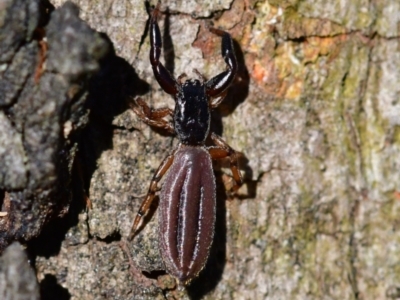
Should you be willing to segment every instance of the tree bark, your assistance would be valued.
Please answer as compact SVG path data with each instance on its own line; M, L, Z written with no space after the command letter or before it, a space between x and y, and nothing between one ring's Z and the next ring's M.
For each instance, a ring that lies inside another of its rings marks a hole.
M174 149L178 140L146 126L127 106L131 98L140 96L152 107L173 107L175 102L157 85L149 62L148 11L153 4L140 1L76 0L82 19L108 39L114 49L100 61L99 71L90 81L86 103L90 111L88 123L80 136L76 163L81 172L71 177L88 193L93 208L87 210L76 192L67 216L48 225L36 239L28 243L28 250L33 257L42 294L69 296L73 299L286 299L294 298L375 299L400 298L399 250L400 174L400 102L400 47L399 43L400 1L274 1L243 0L206 2L162 1L160 21L164 45L162 61L175 77L185 72L190 77L198 77L192 69L197 69L208 79L227 68L220 54L221 40L207 29L210 25L228 31L234 37L239 72L224 101L213 113L212 131L221 135L234 149L243 153L239 164L246 181L235 197L224 192L232 184L226 162L216 164L218 195L216 235L207 266L188 288L181 287L165 273L158 246L158 215L154 214L133 242L126 241L134 218L154 172L165 156ZM65 0L54 0L55 10L50 17L60 11ZM24 160L12 159L14 166L24 165ZM26 178L11 182L24 186ZM68 32L60 32L61 37L68 36Z

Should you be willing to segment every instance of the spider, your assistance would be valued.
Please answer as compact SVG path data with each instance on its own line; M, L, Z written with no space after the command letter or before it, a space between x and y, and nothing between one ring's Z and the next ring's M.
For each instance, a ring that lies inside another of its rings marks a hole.
M161 128L178 137L180 143L173 152L165 158L153 176L148 192L140 207L133 224L129 237L131 241L136 234L143 219L148 212L157 191L157 184L166 173L166 178L161 190L160 199L159 242L161 255L165 264L167 272L175 277L183 284L187 284L198 275L203 268L208 258L213 239L216 215L216 187L212 164L212 159L229 158L230 166L235 181L234 192L242 185L242 177L238 167L238 155L222 138L215 134L209 132L210 126L210 111L218 106L222 102L226 91L233 81L237 72L237 64L231 36L226 32L213 28L209 29L213 33L222 37L222 55L228 67L225 71L205 82L204 78L195 69L201 80L195 79L183 80L187 74L182 74L175 80L159 60L162 47L161 35L157 20L160 10L160 1L157 5L153 11L150 22L150 40L151 44L150 59L155 78L163 90L174 97L175 103L174 111L168 108L150 109L142 99L136 99L131 105L133 110L143 122L151 126ZM209 135L214 146L208 147L204 144ZM166 120L167 115L173 118L173 123Z

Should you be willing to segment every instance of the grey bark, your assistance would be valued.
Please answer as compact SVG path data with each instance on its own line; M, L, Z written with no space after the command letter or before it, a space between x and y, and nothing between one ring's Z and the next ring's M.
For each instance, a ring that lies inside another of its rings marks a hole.
M28 258L22 247L18 242L14 242L6 249L0 259L0 295L2 300L36 300L40 299L39 286L34 272L28 262Z
M206 29L212 24L228 31L234 36L240 71L226 98L214 115L212 128L237 150L242 152L241 167L246 182L237 196L225 202L230 196L224 192L230 183L227 163L216 164L216 175L219 188L216 236L207 267L189 288L179 287L174 280L163 272L164 267L158 251L157 212L133 242L126 241L133 220L154 171L162 160L176 146L177 140L145 126L128 107L129 98L140 96L153 107L173 106L173 102L160 88L154 79L148 58L149 46L146 7L142 1L99 1L77 0L81 18L97 31L106 33L114 48L101 62L100 71L92 78L86 103L90 110L89 121L81 135L78 158L83 184L78 181L77 186L87 190L93 207L87 210L76 192L67 216L50 225L28 248L34 256L38 280L49 291L61 291L72 299L150 299L154 298L229 299L394 299L399 297L399 228L400 106L398 102L400 70L399 31L400 1L227 1L195 3L172 1L163 1L160 22L164 39L163 62L176 77L183 72L194 78L193 67L209 78L226 69L220 54L220 40ZM24 158L24 140L19 139L1 153L7 153L5 162L16 170L0 174L0 179L21 186L29 182L31 171L24 171L28 164ZM11 124L5 134L9 140L19 128ZM66 1L54 0L57 9Z
M13 241L28 242L39 235L46 224L65 215L70 206L72 189L70 184L73 160L77 149L76 134L87 121L88 110L85 106L89 77L99 69L98 60L107 53L108 45L101 37L78 18L78 8L70 2L50 14L52 6L44 1L15 1L1 1L0 24L0 200L1 205L0 228L0 253ZM6 285L3 294L9 299L20 299L12 285ZM7 251L17 251L13 245ZM26 285L21 281L21 287Z

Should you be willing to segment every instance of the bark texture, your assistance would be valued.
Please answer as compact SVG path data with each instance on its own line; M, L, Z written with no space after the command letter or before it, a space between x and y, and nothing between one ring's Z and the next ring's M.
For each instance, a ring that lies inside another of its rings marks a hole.
M0 259L0 294L2 299L7 300L36 300L40 299L39 286L34 272L28 262L27 256L22 247L18 242L14 242L6 249Z
M194 67L208 79L226 68L220 53L220 38L208 32L207 25L228 30L234 38L237 57L240 64L238 75L226 98L213 115L212 130L223 137L233 148L243 153L240 164L246 181L236 197L230 198L224 191L231 183L226 162L215 164L218 190L217 225L214 243L206 268L188 288L179 287L165 272L158 248L158 217L156 212L133 242L126 241L132 222L155 169L176 144L177 140L144 125L128 107L129 98L140 95L152 107L173 107L174 103L158 86L153 76L149 61L148 14L146 9L155 4L138 1L76 0L82 18L95 30L106 34L115 48L101 61L100 70L90 81L87 103L90 110L89 122L82 133L79 156L84 186L89 193L93 208L86 211L75 196L68 215L43 231L40 237L27 245L33 256L42 292L78 299L354 299L395 299L400 297L400 229L399 225L400 199L400 38L400 1L321 1L317 0L257 1L162 1L160 23L164 44L163 63L176 77L184 72L195 78ZM36 172L26 171L28 151L22 138L13 140L12 130L20 128L11 124L4 134L13 143L12 154L3 160L16 170L1 169L0 178L6 197L15 189L24 187ZM20 51L12 50L15 63L32 64L32 60L15 60ZM49 56L44 70L56 69ZM10 98L1 96L5 107L10 107ZM65 1L55 0L51 2L58 9ZM58 59L67 58L60 48ZM17 203L11 195L5 203ZM29 116L33 117L40 110L36 107ZM0 121L10 115L0 112ZM27 47L26 52L38 50ZM68 31L57 35L68 36ZM25 67L18 72L27 72Z
M98 69L98 59L104 55L107 49L107 43L96 33L78 18L78 8L71 3L50 14L54 7L44 1L16 1L3 1L0 17L0 62L1 66L0 97L0 194L2 215L0 219L0 252L13 240L27 241L38 235L46 222L67 212L71 201L70 176L76 145L73 134L87 121L87 110L83 105L86 97L85 88L88 77Z

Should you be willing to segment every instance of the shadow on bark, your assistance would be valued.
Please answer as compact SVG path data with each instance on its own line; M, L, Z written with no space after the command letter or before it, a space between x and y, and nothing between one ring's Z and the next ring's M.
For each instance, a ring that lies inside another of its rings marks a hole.
M114 117L129 109L128 102L137 96L145 94L149 89L149 85L138 77L134 69L129 63L122 58L115 55L114 48L109 55L100 62L101 66L100 70L93 78L90 84L87 105L91 112L88 125L83 130L80 141L80 149L83 149L78 156L78 164L84 165L83 174L84 190L89 191L90 181L93 173L96 169L96 162L102 152L113 147L112 143L113 131L118 128L112 124ZM112 46L112 43L104 33L103 36Z
M57 282L57 278L54 275L50 274L46 274L44 279L40 282L40 292L41 300L50 300L54 299L63 300L67 300L71 299L71 294Z
M87 191L89 191L91 177L96 168L96 162L102 152L113 147L112 142L113 132L116 128L112 123L114 117L128 109L128 104L129 99L144 93L148 90L148 85L138 77L135 71L128 62L116 55L111 42L105 34L101 34L102 38L107 41L111 50L105 57L100 60L100 69L91 79L88 86L88 96L84 107L91 112L86 127L79 131L74 133L79 149L74 162L71 185L73 196L68 213L62 218L57 218L46 225L40 235L28 243L28 249L33 266L37 256L49 257L59 254L63 241L72 245L83 241L66 241L66 235L68 231L79 223L79 216L87 207ZM59 284L54 276L47 274L40 284L42 299L53 299L56 294L61 299L70 299L71 294ZM121 239L117 235L114 239Z

